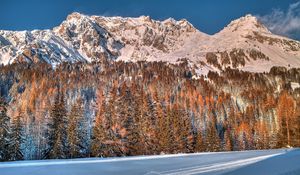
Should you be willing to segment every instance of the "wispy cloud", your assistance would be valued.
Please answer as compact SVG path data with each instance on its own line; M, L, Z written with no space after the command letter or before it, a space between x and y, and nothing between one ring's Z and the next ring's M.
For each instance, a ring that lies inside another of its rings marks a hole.
M273 32L277 34L283 35L296 39L300 40L300 1L298 1L298 2L291 4L287 10L285 11L281 9L273 9L272 13L269 14L264 16L258 16L259 19Z

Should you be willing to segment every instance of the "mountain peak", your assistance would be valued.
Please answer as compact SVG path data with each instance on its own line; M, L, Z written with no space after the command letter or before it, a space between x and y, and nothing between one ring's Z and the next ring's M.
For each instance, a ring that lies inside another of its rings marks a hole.
M143 21L147 22L151 22L152 20L150 16L143 16L145 15L139 17L139 19L141 19Z
M240 25L245 24L243 25L249 24L254 25L258 28L265 27L259 22L258 18L250 14L248 14L235 20L230 23L229 25Z
M178 21L173 18L169 18L161 22L166 25L172 25L177 26L183 29L185 29L190 32L194 32L198 30L189 22L189 21L185 19L181 19Z
M250 14L248 14L235 20L234 20L221 31L220 33L223 32L235 32L239 31L244 33L247 32L252 32L267 33L271 33L258 19L258 18Z
M63 26L68 25L73 25L73 24L77 25L81 25L85 23L89 23L90 21L90 17L86 15L76 12L72 12L74 13L69 14L66 19L57 27L60 28Z
M78 12L74 12L72 13L67 16L67 20L78 19L83 18L81 17L86 17L86 15L84 15Z

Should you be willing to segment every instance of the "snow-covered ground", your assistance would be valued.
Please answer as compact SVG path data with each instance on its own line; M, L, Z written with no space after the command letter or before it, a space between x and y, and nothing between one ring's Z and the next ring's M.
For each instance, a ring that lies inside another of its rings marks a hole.
M223 174L230 175L241 175L239 174L248 175L246 174L266 175L270 174L275 175L293 174L297 175L300 174L300 149L281 149L279 150L245 151L239 152L204 153L152 156L144 156L117 158L96 159L96 158L83 159L63 160L24 161L12 162L4 163L0 163L0 175L7 175L77 175L116 175L120 174L125 175L185 175L200 174L219 175Z

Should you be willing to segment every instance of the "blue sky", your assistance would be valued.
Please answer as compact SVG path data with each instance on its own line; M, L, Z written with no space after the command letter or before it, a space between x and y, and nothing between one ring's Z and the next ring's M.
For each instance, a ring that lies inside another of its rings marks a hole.
M148 15L155 19L164 19L170 17L177 19L185 18L201 31L211 34L218 32L220 30L232 20L249 13L261 16L264 21L270 25L275 25L274 31L296 38L300 38L300 34L297 30L297 24L295 31L281 32L279 28L283 19L274 20L271 24L270 21L279 12L283 14L279 18L288 18L287 14L292 5L300 1L300 0L214 0L0 0L0 29L11 30L21 30L44 29L48 29L58 25L65 19L68 14L75 11L89 15L122 16L133 16ZM299 5L294 12L299 20ZM276 30L276 25L278 30Z

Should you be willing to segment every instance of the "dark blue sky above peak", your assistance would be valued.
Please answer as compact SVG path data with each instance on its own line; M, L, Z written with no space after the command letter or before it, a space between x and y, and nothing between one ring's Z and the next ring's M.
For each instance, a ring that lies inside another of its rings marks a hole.
M122 16L130 16L134 17L144 15L148 15L152 18L161 20L170 17L177 19L185 18L201 31L211 34L218 32L232 20L249 13L255 15L272 18L272 14L277 11L287 13L292 4L300 2L300 0L215 0L0 0L0 29L9 30L22 30L45 29L50 29L60 24L66 17L69 13L76 11L87 15ZM295 39L298 37L297 31L292 33Z

